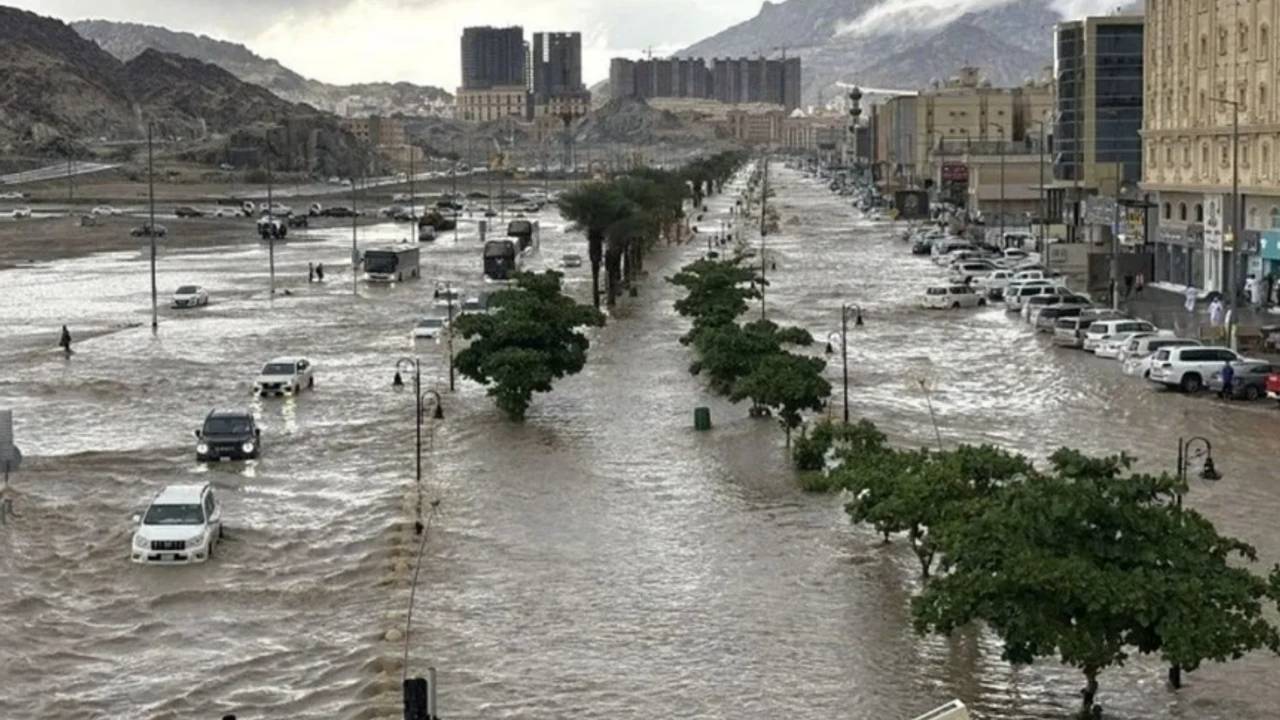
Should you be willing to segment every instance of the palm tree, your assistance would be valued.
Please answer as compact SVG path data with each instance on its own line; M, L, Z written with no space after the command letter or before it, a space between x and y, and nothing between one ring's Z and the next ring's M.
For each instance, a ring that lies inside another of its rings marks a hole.
M604 248L604 242L611 227L626 219L634 209L634 205L619 193L613 183L593 180L563 194L558 202L562 217L571 223L571 230L587 233L588 253L592 270L593 305L598 308L600 304L599 274Z

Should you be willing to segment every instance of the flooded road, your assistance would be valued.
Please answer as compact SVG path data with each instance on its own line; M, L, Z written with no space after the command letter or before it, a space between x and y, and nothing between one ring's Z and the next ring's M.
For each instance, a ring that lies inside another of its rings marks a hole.
M594 337L587 369L536 399L523 426L507 423L478 386L462 380L451 394L441 346L407 340L412 320L431 306L432 277L479 289L480 249L472 227L423 249L424 281L351 291L349 230L314 230L276 248L277 276L293 296L268 298L266 248L251 244L161 255L160 297L189 281L209 287L212 305L193 311L163 310L159 334L150 333L146 260L140 253L113 253L0 273L0 407L12 407L28 464L15 479L17 521L0 531L0 618L8 629L0 655L0 717L125 717L362 718L399 716L400 645L383 638L403 623L412 540L413 399L390 386L397 357L421 355L426 384L443 392L446 418L434 424L425 470L427 496L441 502L427 542L409 668L439 667L441 716L459 718L612 718L671 717L908 718L958 695L985 718L1061 718L1076 706L1077 673L1052 666L1011 670L991 638L919 639L909 629L907 602L916 585L916 563L903 543L881 547L876 536L849 525L839 498L799 492L777 427L706 393L676 338L688 328L670 307L677 293L661 279L704 247L663 248L645 262L652 274ZM1239 408L1154 391L1120 374L1114 362L1054 349L1000 309L942 313L917 310L917 294L943 273L809 179L775 165L782 232L769 238L771 320L805 326L821 339L838 328L840 302L861 303L868 321L850 340L851 403L902 443L927 444L934 433L914 378L929 378L945 442L996 441L1040 458L1064 443L1101 452L1126 451L1172 465L1178 435L1208 434L1225 481L1195 488L1189 499L1228 531L1260 546L1263 567L1280 559L1280 540L1268 529L1280 506L1268 460L1280 449L1273 404ZM1206 667L1176 696L1163 689L1161 668L1144 660L1102 676L1109 718L1271 718L1280 698L1280 664L1261 654L1225 667ZM206 567L141 569L127 562L131 518L164 483L210 479L223 501L229 537ZM250 406L263 424L264 457L253 464L195 464L191 433L211 407ZM251 400L249 386L263 361L281 354L305 355L316 363L316 391L283 402ZM543 214L541 266L583 246L550 211ZM397 239L406 231L391 224L361 229L361 246ZM69 362L52 347L64 321L80 339ZM692 433L692 408L710 405L716 430ZM571 291L586 299L590 269L569 270ZM306 264L325 262L328 283L306 284ZM709 201L716 220L731 201L726 195Z

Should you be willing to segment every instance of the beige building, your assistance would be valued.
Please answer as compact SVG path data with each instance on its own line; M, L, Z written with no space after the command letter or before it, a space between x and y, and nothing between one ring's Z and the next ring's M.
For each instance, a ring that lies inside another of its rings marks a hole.
M362 141L374 147L379 155L398 166L405 167L423 162L424 154L421 148L409 143L403 122L399 119L374 115L363 118L346 118L340 121L340 126Z
M457 111L456 116L458 120L470 122L486 122L511 117L523 120L530 116L530 95L526 86L516 86L498 86L480 89L472 89L458 88L456 95Z
M965 156L980 157L999 155L999 145L1004 145L1007 156L1022 156L1035 149L1037 158L1042 129L1049 123L1054 101L1054 89L1049 81L1034 81L1020 87L1008 88L994 87L980 79L977 68L966 67L947 82L922 90L916 96L900 96L889 99L875 112L874 143L879 175L886 184L895 187L932 182L942 193L958 200L970 195L966 173L956 168L963 165Z
M1155 261L1157 278L1227 292L1248 273L1268 274L1280 270L1280 105L1275 94L1280 83L1280 48L1275 31L1280 27L1280 0L1179 0L1147 3L1146 18L1143 189L1157 194L1159 225ZM1242 217L1238 223L1232 197L1233 174L1238 171ZM1233 163L1233 115L1239 110L1238 155Z

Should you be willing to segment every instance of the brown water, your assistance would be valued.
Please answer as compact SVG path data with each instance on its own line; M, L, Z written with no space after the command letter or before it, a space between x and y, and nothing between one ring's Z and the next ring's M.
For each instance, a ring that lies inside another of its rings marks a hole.
M403 623L413 490L413 399L389 386L396 357L419 353L429 385L448 390L441 347L406 340L413 317L430 306L431 281L350 292L349 234L319 230L277 249L277 267L296 295L268 300L265 248L163 254L160 287L196 281L210 287L213 305L193 312L166 311L156 337L147 329L149 289L141 254L104 255L0 273L0 407L13 407L29 465L15 478L17 521L0 531L0 621L0 717L277 718L399 717L400 646L383 635ZM670 308L677 293L659 278L703 250L694 245L658 253L638 299L626 299L609 326L595 332L587 370L537 398L525 425L508 424L476 385L461 380L432 436L426 495L442 501L430 534L415 615L410 670L439 667L441 715L457 718L614 718L669 717L908 718L958 695L987 718L1061 718L1076 706L1077 674L1051 665L1013 670L1000 660L998 644L981 632L949 640L915 637L908 625L907 601L917 585L915 561L902 543L883 548L871 533L849 526L839 498L798 492L777 427L706 393L676 340L687 326ZM1097 451L1124 450L1172 466L1177 435L1208 434L1226 479L1189 497L1224 529L1259 545L1264 567L1280 559L1280 541L1269 529L1280 503L1269 462L1279 449L1274 405L1232 406L1150 390L1108 361L1052 348L1000 309L931 313L916 309L917 294L942 272L877 226L861 223L818 183L774 166L783 231L769 238L771 319L806 326L819 338L838 328L840 302L860 302L868 318L849 348L854 413L872 418L901 442L931 442L928 410L913 379L928 377L945 441L993 441L1041 457L1062 443ZM1261 655L1195 672L1176 696L1164 688L1159 664L1142 660L1104 675L1102 701L1114 718L1271 718L1280 704L1280 670L1274 658ZM131 518L164 483L208 479L224 501L229 537L210 564L187 568L139 568L127 562ZM193 461L191 432L211 406L250 405L264 426L264 458L248 465L200 466ZM317 392L283 402L251 401L248 384L264 359L284 353L306 354L317 363ZM479 288L479 243L466 231L457 244L447 235L423 253L428 275ZM550 213L544 215L543 261L583 249ZM62 322L84 339L68 363L52 349ZM690 430L696 405L710 405L716 428L703 435ZM306 262L319 260L330 272L325 286L305 284ZM571 290L585 298L588 269L569 270ZM388 224L368 230L362 242L404 234ZM711 200L716 220L728 199Z

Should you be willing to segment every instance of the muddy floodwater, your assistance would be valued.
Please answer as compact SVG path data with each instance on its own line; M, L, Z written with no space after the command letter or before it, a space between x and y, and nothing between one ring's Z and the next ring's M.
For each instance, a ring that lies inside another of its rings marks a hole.
M162 311L153 335L146 254L112 252L0 272L0 407L13 408L26 464L13 479L15 519L0 529L0 718L322 718L399 717L400 647L387 633L403 626L413 544L413 397L390 384L398 357L421 357L425 385L443 392L445 417L426 432L424 495L440 501L427 538L409 659L411 673L439 668L441 716L456 718L908 718L958 696L983 719L1064 718L1077 706L1078 674L1051 664L1015 669L1000 660L998 642L978 631L949 640L914 636L907 616L918 568L908 549L849 525L839 497L801 493L784 455L781 430L706 392L677 338L688 326L670 307L677 294L661 277L706 250L700 242L656 252L637 298L624 298L606 327L593 331L588 367L536 400L524 425L507 423L478 386L461 379L450 394L445 351L435 341L409 341L413 319L430 311L435 278L471 291L483 289L475 226L423 246L424 279L386 287L352 286L350 228L293 233L276 248L277 280L290 294L269 298L266 245L160 251L161 303L179 284L200 283L211 292L208 308ZM1280 451L1280 411L1271 403L1231 405L1154 390L1120 373L1115 362L1055 349L999 307L947 312L918 310L919 292L944 273L898 240L888 226L866 223L816 181L776 164L772 177L783 230L768 240L770 319L803 326L821 339L838 329L841 302L861 304L867 325L850 332L851 412L875 420L899 443L928 444L934 435L917 379L928 378L944 442L995 442L1041 458L1063 443L1098 452L1129 451L1151 469L1172 468L1180 434L1211 437L1222 482L1196 485L1187 501L1260 550L1259 571L1280 560L1280 493L1272 460ZM1183 692L1168 692L1159 663L1141 659L1104 674L1101 698L1109 717L1264 720L1280 708L1280 662L1258 654L1192 673ZM190 567L140 567L128 562L132 518L165 483L211 481L224 506L227 537L210 563ZM263 427L263 457L250 463L197 464L192 432L213 407L250 407ZM262 362L279 355L308 356L316 366L316 390L284 401L252 399L249 386ZM535 270L586 248L548 208ZM361 247L400 240L406 225L361 227ZM713 197L702 227L717 227L732 199ZM567 270L570 292L587 298L589 268ZM691 411L710 405L715 429L694 434ZM77 338L70 360L54 347L64 322ZM307 262L324 262L327 282L307 284ZM827 370L839 402L838 356Z

